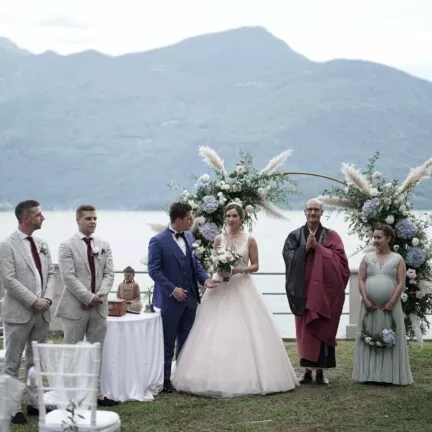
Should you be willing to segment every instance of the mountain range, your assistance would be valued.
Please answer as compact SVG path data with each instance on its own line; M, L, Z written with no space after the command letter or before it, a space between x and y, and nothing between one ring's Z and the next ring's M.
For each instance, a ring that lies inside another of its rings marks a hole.
M284 167L287 171L305 171L327 175L341 179L340 167L342 162L351 162L363 168L374 151L380 151L381 157L377 167L389 178L404 178L411 167L421 164L432 155L432 83L384 65L364 61L336 60L320 63L309 60L261 27L247 27L187 39L174 45L146 52L112 57L92 50L65 56L49 51L37 55L21 49L8 39L0 38L0 202L5 208L29 197L40 200L45 209L70 209L82 203L92 203L102 209L161 209L178 195L166 186L172 181L187 187L194 185L191 176L210 171L198 154L198 146L207 145L217 150L228 168L234 168L241 150L250 153L259 169L271 158L285 149L295 149ZM317 195L332 184L321 179L295 176L301 195L289 199L292 208L298 208L309 197ZM432 181L421 184L415 191L414 201L417 208L432 209Z

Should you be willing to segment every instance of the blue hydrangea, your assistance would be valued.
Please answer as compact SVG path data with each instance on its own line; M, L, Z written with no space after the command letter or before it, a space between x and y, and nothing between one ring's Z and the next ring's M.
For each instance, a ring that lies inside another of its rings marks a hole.
M406 264L411 267L414 268L418 268L425 262L426 256L426 255L423 249L416 247L409 247L408 250L406 257Z
M378 210L380 206L380 202L379 198L368 199L363 205L362 210L363 215L367 218L370 217L375 214Z
M398 222L395 226L396 233L398 237L402 238L407 240L413 238L416 233L418 229L414 222L409 219L403 219Z
M219 201L218 200L215 196L211 195L207 195L203 197L202 204L202 210L208 214L210 214L216 211L219 205Z
M208 184L204 182L199 179L198 180L195 185L195 190L196 188L197 193L199 193L203 191L207 185Z
M218 232L218 230L217 225L213 222L207 222L199 227L199 231L200 233L205 239L209 241L213 241L216 236Z
M385 344L390 345L395 345L396 343L396 335L394 331L389 329L383 329L381 333L382 338Z

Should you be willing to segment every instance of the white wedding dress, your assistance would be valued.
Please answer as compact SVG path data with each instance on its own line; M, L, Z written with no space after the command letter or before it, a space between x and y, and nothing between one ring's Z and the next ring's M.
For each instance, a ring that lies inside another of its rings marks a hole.
M233 397L291 391L299 384L297 378L272 317L255 286L250 274L236 274L227 282L223 282L216 288L206 290L196 316L196 320L177 362L172 382L174 387L179 391L210 397ZM243 266L247 266L249 262L248 250L249 236L246 232L229 243L230 248L237 246L238 251L242 256ZM224 236L221 244L227 244Z

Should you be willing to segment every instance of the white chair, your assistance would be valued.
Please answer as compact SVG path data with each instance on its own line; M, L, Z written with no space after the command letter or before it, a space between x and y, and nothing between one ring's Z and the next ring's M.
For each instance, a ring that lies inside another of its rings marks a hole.
M32 342L35 367L34 372L38 390L39 412L39 430L52 432L66 429L68 425L77 427L80 432L98 431L103 432L113 432L120 429L120 418L115 412L107 411L97 411L97 398L99 391L99 383L101 348L100 344L79 343L75 345L55 344L40 344ZM46 414L46 405L56 405L58 408Z
M8 432L10 424L11 418L11 413L12 405L13 401L21 398L22 391L24 390L24 386L22 382L10 376L6 375L1 375L0 378L0 432Z

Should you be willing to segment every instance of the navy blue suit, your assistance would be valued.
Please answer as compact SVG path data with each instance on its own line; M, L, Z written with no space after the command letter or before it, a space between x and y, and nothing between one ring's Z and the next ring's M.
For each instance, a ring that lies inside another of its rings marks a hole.
M185 231L186 256L174 239L171 229L167 228L151 239L149 244L148 263L149 274L155 283L153 297L153 305L161 309L164 337L164 381L170 380L172 362L175 342L177 341L176 358L177 358L188 336L194 322L197 305L200 301L197 280L202 284L209 278L192 248L194 237L192 233ZM187 289L187 301L179 302L171 295L176 287Z

